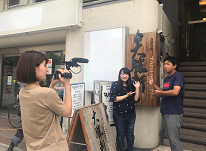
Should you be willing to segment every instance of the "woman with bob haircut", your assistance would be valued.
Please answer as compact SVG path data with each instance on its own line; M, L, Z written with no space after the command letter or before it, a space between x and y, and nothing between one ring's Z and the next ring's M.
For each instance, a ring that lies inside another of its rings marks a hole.
M70 117L72 110L72 103L70 87L70 79L62 78L59 74L59 80L58 80L54 80L54 75L49 88L41 87L38 83L46 79L46 76L48 69L46 66L48 62L48 59L43 53L35 51L26 51L21 55L16 68L16 77L17 81L27 84L20 90L19 96L20 104L21 108L22 124L24 136L27 148L27 151L68 151L68 147L67 143L60 126L59 119L58 115L65 117ZM65 98L63 103L54 89L54 87L58 81L60 81L63 83L65 90ZM61 73L70 72L67 70L59 70Z
M132 82L130 72L128 68L121 68L119 72L118 81L112 83L111 89L110 92L110 101L113 102L113 117L114 123L116 127L117 134L116 138L117 148L118 151L124 151L124 139L126 135L127 145L127 151L133 151L134 137L134 128L136 117L135 109L135 105L134 104L139 101L139 90L140 82L138 81Z

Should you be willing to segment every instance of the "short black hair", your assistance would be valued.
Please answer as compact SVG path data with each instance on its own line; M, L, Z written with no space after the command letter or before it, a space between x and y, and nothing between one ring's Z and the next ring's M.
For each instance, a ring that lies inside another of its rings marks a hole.
M170 62L174 65L172 66L177 65L176 70L177 70L179 66L179 62L178 61L175 57L171 56L167 56L164 60L165 61L163 62L168 61Z
M45 61L47 65L48 61L48 59L46 55L40 52L35 51L31 50L33 51L27 51L25 52L21 55L17 64L15 76L16 76L16 80L22 83L32 83L38 81L37 77L36 76L36 67L37 67L44 61Z

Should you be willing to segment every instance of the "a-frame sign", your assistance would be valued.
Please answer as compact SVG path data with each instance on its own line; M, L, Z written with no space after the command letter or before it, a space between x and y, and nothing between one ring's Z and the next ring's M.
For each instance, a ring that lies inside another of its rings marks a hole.
M75 110L71 123L67 137L67 141L69 148L70 151L116 151L116 149L112 134L110 128L110 126L107 115L106 116L105 105L102 103L98 103L90 106L80 108Z

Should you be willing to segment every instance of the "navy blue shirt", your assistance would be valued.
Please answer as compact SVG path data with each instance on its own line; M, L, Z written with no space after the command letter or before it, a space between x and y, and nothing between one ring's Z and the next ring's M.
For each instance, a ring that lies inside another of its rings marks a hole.
M110 102L113 102L113 107L113 111L124 114L125 113L134 113L135 111L135 107L134 102L135 104L134 95L136 94L131 95L125 99L121 101L117 102L114 102L115 101L117 96L121 96L126 95L129 91L128 92L126 85L124 88L123 86L124 90L124 91L119 92L117 86L118 88L118 81L114 82L113 81L110 91Z
M171 77L167 76L164 80L163 91L173 90L174 86L180 86L181 88L179 94L176 96L170 96L162 95L162 100L161 105L160 112L164 114L183 114L183 104L185 88L184 84L185 82L184 77L181 73L177 72L175 72Z

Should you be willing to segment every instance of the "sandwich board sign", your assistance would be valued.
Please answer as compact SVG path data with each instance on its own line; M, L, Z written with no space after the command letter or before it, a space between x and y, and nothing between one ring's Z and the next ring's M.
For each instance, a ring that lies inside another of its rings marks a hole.
M76 109L73 115L69 130L67 137L67 141L69 148L69 150L74 151L116 151L116 149L112 134L111 132L107 114L106 115L105 107L104 103L98 103L92 105Z

